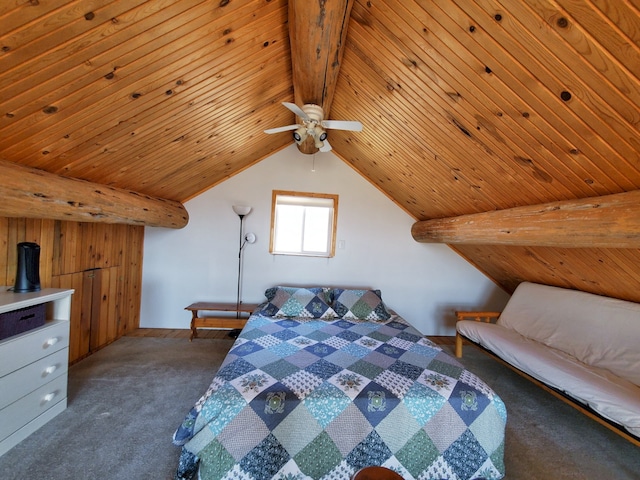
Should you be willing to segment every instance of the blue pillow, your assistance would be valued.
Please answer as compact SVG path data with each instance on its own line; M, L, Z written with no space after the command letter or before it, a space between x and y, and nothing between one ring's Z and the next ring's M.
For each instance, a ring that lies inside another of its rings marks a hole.
M386 308L381 298L381 294L380 290L369 290L347 289L335 288L332 293L333 300L332 305L333 309L338 317L349 319L374 320L387 320L392 316Z
M318 287L307 288L299 287L276 286L266 290L265 295L268 301L259 312L264 315L277 318L292 317L309 318L332 319L336 317L336 314L329 304L330 294L329 289Z

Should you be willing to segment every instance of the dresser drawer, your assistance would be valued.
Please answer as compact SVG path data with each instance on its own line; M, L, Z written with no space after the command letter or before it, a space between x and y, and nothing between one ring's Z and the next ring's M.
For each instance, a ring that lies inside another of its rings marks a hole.
M66 407L67 383L67 373L59 376L36 390L30 394L17 400L0 411L0 440L9 436L37 417L42 414L55 405L63 401Z
M62 374L66 374L68 370L68 349L65 348L34 362L1 378L0 379L0 409L1 409L42 386Z
M42 327L15 336L7 339L0 342L0 348L2 352L2 362L0 362L0 377L3 377L12 372L22 367L62 349L68 348L69 342L69 322L65 321L56 320L47 323Z

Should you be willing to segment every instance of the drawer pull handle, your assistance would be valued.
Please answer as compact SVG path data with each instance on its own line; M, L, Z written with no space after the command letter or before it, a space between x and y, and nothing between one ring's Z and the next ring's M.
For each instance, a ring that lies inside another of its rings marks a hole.
M43 398L43 403L46 403L51 401L55 397L55 393L48 393L50 394L46 394Z
M48 367L44 370L44 375L42 376L46 376L52 373L57 370L57 365L53 365Z
M44 348L55 345L60 340L56 337L52 337L45 341Z

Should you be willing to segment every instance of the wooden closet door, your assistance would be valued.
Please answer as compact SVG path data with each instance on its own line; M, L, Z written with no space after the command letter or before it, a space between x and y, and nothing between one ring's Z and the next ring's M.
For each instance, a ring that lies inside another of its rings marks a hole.
M122 290L121 267L86 269L82 272L56 276L53 281L56 288L73 288L75 292L72 297L70 340L69 362L73 363L109 344L119 337L119 330L121 319L121 304Z
M52 277L52 287L57 288L65 288L74 289L74 293L71 298L70 334L69 357L70 364L86 356L89 352L90 320L90 301L88 311L86 297L91 297L93 277L87 275L87 272L78 272L69 274L59 275ZM85 290L88 286L89 290Z
M87 354L96 351L100 345L101 316L102 279L102 269L92 269L85 272L85 281L84 290L86 297L83 307L87 314L89 326L88 345Z
M112 267L92 270L94 274L92 286L91 313L90 352L92 352L107 345L115 340L118 336L118 329L120 321L120 276L121 267Z

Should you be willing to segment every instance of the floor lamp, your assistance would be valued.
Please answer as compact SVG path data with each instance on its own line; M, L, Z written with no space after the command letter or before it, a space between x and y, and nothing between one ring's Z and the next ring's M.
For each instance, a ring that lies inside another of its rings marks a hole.
M238 263L237 286L236 317L240 319L240 314L239 309L241 301L242 261L242 254L244 246L248 243L253 244L256 239L255 235L252 233L243 234L243 218L251 212L252 208L248 206L238 205L233 205L233 211L239 216L240 222L239 240Z

